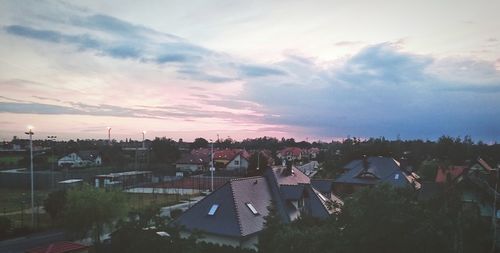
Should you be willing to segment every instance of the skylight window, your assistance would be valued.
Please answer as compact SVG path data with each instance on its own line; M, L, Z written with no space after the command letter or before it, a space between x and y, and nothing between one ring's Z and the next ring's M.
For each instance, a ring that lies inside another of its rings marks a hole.
M251 203L246 203L246 205L254 215L258 215L259 214L258 212L255 208Z
M323 202L327 202L329 200L327 198L320 193L318 193L318 195L321 199Z
M216 212L219 206L218 204L213 204L208 213L208 215L213 216Z

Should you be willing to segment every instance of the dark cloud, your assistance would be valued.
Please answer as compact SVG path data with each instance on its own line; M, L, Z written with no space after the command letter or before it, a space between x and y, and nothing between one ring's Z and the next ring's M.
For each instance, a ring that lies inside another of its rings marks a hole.
M279 63L283 68L292 69L300 67L302 74L295 71L288 71L295 74L292 78L273 79L248 82L243 93L246 100L253 101L262 105L264 115L262 122L277 125L301 127L322 136L381 136L394 137L398 134L406 138L436 138L443 134L462 136L469 134L478 138L497 138L500 134L500 129L496 126L500 124L500 102L497 98L500 85L498 73L491 72L491 64L468 62L467 66L475 69L474 73L482 73L484 82L462 80L458 81L441 78L428 71L437 60L430 57L401 52L390 44L384 43L365 48L341 65L330 69L317 69L313 62L299 61L293 58ZM466 62L460 61L451 69L445 70L455 74Z

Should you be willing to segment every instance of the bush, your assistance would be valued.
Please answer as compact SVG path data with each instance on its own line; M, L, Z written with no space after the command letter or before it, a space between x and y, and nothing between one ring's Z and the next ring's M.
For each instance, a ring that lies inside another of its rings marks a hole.
M10 233L10 232L12 228L12 222L9 218L2 216L0 218L0 238L4 237L5 236Z

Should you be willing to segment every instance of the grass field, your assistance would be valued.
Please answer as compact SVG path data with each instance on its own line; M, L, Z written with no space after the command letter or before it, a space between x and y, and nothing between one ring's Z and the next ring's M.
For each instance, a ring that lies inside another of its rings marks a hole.
M0 189L0 215L5 213L21 211L23 208L26 209L30 207L31 197L29 189L25 190L13 189ZM48 195L49 191L35 191L35 205L37 202L42 206L43 201Z
M6 156L4 157L0 157L0 163L5 164L13 165L17 164L19 160L23 159L23 157L21 156Z

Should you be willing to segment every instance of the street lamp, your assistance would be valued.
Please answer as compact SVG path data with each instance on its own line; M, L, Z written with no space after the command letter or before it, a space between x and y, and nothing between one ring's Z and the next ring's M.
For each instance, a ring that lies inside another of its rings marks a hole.
M257 171L261 168L259 168L260 164L260 149L258 152L258 161L256 169Z
M213 193L214 189L213 180L213 175L215 170L214 163L214 158L213 147L213 143L212 139L210 139L211 143L211 166L209 170L210 170L211 174L211 190Z
M47 136L48 139L51 140L52 144L52 149L51 147L52 155L52 159L54 159L54 143L57 137L58 136ZM51 172L51 189L55 188L54 187L54 161L52 161Z
M107 127L108 133L108 144L111 145L111 136L110 138L111 127Z
M28 135L29 135L30 145L30 165L31 185L31 215L32 227L34 227L34 187L33 168L33 152L32 137L34 133L33 130L34 127L32 126L28 126L28 131L24 133Z

